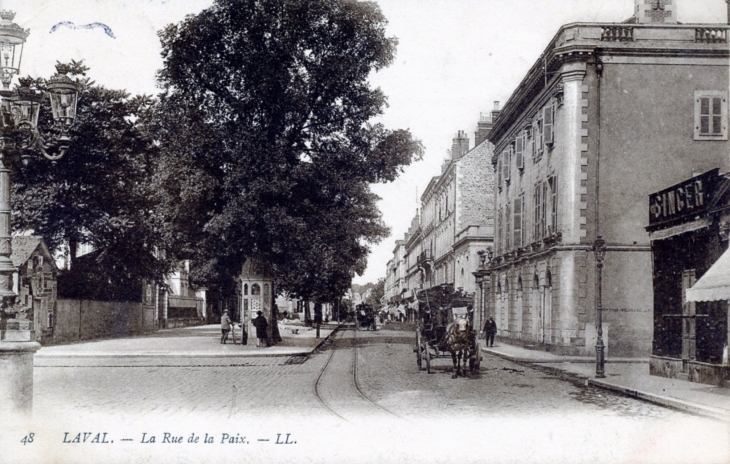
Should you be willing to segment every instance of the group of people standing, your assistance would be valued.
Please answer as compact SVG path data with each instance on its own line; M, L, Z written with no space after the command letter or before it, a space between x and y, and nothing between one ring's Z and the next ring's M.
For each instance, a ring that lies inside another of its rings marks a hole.
M256 329L257 347L267 347L267 337L268 321L263 315L262 311L257 311L257 317L252 320L252 323ZM221 317L221 344L226 344L229 334L233 327L233 323L229 317L229 313L226 309ZM243 345L247 344L247 334L245 328L243 328L242 335L242 343Z

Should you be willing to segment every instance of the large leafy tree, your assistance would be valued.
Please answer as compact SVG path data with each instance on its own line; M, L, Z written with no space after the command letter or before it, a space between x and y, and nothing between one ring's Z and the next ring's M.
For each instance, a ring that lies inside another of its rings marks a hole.
M422 147L407 130L389 130L371 120L381 114L387 102L381 91L370 87L368 75L389 65L394 57L396 40L385 35L386 20L375 3L350 0L217 0L211 7L161 31L164 65L158 76L162 90L154 130L162 152L156 182L167 215L165 239L184 255L197 258L198 278L209 284L219 276L233 276L247 256L258 255L274 264L281 288L303 297L330 301L345 292L355 274L363 271L370 245L388 234L369 184L393 181L405 166L421 156Z
M145 128L153 102L149 96L132 96L125 91L105 88L84 77L87 68L75 61L68 65L80 86L79 102L76 122L70 133L71 143L64 157L55 163L44 160L35 149L29 165L22 166L15 155L12 184L13 227L18 231L32 230L43 237L50 248L54 250L68 243L73 250L78 244L91 244L95 250L96 268L94 275L100 285L112 283L124 287L145 278L160 280L168 270L168 263L157 251L161 248L160 217L156 215L155 197L150 181L155 149ZM51 142L57 133L53 123L50 105L47 99L42 102L39 130ZM46 81L39 79L33 83L41 90L45 89Z

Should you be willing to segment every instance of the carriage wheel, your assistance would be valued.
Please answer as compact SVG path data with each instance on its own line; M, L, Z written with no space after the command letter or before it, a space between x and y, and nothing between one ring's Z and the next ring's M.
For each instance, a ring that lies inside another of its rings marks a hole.
M431 355L430 350L428 346L428 344L426 344L425 355L426 361L426 365L427 373L431 374Z
M420 333L417 329L416 334L416 344L417 360L417 364L420 371L422 368L422 361L423 357L422 352L422 346Z

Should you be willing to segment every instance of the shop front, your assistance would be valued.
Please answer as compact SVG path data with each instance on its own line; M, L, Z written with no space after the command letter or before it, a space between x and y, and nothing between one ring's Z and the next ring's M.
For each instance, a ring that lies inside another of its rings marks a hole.
M730 179L715 169L650 195L649 222L647 229L650 235L653 261L654 327L650 373L654 375L722 386L728 379L728 302L730 298L730 253L728 249L728 232L730 221Z

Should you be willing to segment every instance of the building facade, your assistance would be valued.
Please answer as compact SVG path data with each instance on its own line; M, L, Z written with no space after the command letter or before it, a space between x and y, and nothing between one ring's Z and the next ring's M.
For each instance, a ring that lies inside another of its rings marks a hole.
M492 262L491 300L501 340L565 354L593 354L596 341L596 264L592 246L600 235L607 243L602 284L603 336L610 356L650 356L653 325L652 261L646 214L648 194L694 174L716 167L728 168L727 126L728 62L727 26L677 24L674 2L659 2L672 8L654 9L655 3L636 0L636 16L623 23L573 23L562 27L517 88L495 122L489 137L496 149L492 162L497 178L495 193L496 222L495 258Z

